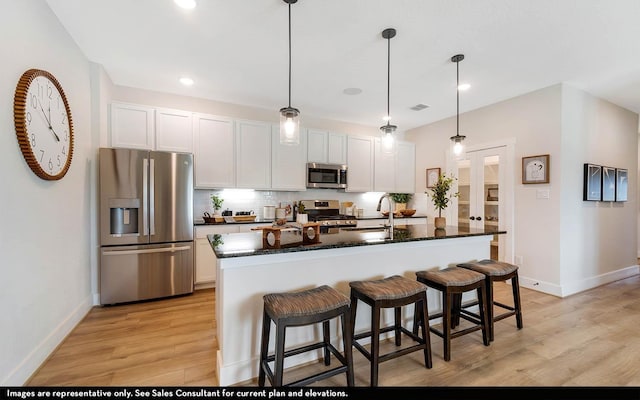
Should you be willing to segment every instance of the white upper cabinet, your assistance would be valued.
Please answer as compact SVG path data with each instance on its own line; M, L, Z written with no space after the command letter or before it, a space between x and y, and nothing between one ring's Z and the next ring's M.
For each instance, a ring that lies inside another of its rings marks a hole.
M416 189L415 184L416 171L415 162L415 143L403 142L397 141L397 148L395 164L395 193L415 193Z
M308 152L307 161L311 162L335 164L347 164L347 135L338 133L309 129L307 130L308 138Z
M229 118L203 114L194 114L193 123L194 149L194 159L195 189L231 188L235 187L235 144L234 121Z
M346 191L351 192L367 192L373 190L374 164L374 137L349 136L347 146L347 186Z
M190 153L193 151L193 114L187 111L168 109L156 109L155 114L155 149L161 151L181 152Z
M280 144L280 134L278 125L272 125L272 141L271 146L272 150L271 159L271 188L275 190L292 191L302 191L306 190L306 173L307 151L307 131L301 130L300 134L300 143L297 145L290 145Z
M257 121L238 120L235 125L236 135L236 188L271 189L271 124Z
M393 153L384 152L382 149L381 138L375 138L374 179L374 186L373 190L379 192L396 192L395 182L396 178L396 156L395 152Z
M154 109L146 106L121 103L112 103L110 106L110 125L111 147L117 147L154 150L154 137L155 133L154 124Z
M381 150L381 139L375 138L375 145L374 182L374 191L381 192L410 193L415 193L415 146L413 143L396 141L396 148L394 153L386 153Z

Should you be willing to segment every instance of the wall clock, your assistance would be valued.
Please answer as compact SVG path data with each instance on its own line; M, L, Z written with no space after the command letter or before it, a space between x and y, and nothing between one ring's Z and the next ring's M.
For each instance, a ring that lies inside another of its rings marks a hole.
M21 77L17 85L14 100L14 119L17 137L21 151L27 163L33 172L39 177L46 180L59 180L67 173L72 160L74 140L72 119L69 105L65 94L57 79L49 72L37 69L29 69Z

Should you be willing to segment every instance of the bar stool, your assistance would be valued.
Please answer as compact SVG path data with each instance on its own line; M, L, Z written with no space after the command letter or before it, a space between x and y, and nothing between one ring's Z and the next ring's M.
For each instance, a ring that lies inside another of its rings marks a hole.
M442 331L430 326L430 331L443 338L444 360L449 361L451 357L451 340L458 337L480 330L482 330L483 342L486 347L490 344L488 332L488 318L486 310L486 288L484 275L467 269L456 267L451 267L440 270L416 272L417 280L432 288L442 292L442 312L426 317L430 319L442 317ZM477 291L479 310L479 317L475 318L461 313L461 317L473 323L474 325L458 331L452 331L455 326L452 317L452 309L455 304L456 296L460 296L464 293L473 290ZM423 319L421 312L416 312L417 319ZM418 325L414 324L414 332Z
M273 293L263 296L264 303L262 336L260 358L259 378L258 383L260 387L265 387L265 376L273 386L303 386L342 373L346 373L348 387L354 385L352 350L352 332L350 316L350 299L327 284L319 287L303 291L279 293ZM331 352L337 358L341 365L285 385L283 385L284 358L321 348L324 350L324 364L329 367ZM318 342L285 351L285 338L286 328L316 324L321 322L323 326L323 340ZM330 341L330 320L341 316L342 335L344 349L344 355L340 353ZM268 355L271 321L276 325L275 344L275 354ZM274 362L274 373L270 367L269 362Z
M402 326L401 310L403 306L414 304L416 309L420 310L423 314L428 316L426 292L426 286L413 280L396 275L384 279L361 281L353 281L349 283L351 290L351 315L353 339L353 344L370 362L371 367L370 374L370 386L378 386L379 363L417 351L422 350L424 354L425 368L432 368L431 349L427 317L421 321L422 331L422 337ZM418 343L409 347L402 348L380 355L380 334L395 331L395 346L401 346L402 332ZM358 299L371 306L371 327L368 331L355 334L355 320ZM387 308L394 308L394 322L393 326L380 327L380 318L381 310ZM370 336L370 352L357 341Z
M523 326L522 317L518 273L518 266L513 264L487 259L476 262L458 264L458 266L481 273L485 276L487 291L487 310L489 325L490 341L494 341L494 323L508 317L515 316L517 328L521 330ZM494 300L493 282L505 281L511 280L513 299L513 307ZM497 315L494 314L494 305L506 310L507 311ZM462 312L469 312L465 309L474 304L469 304L459 310Z

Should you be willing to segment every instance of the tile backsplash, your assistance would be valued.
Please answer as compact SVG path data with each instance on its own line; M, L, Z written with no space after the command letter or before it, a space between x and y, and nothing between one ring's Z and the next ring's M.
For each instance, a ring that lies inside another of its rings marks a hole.
M269 205L278 206L282 203L292 203L302 200L337 200L341 202L352 201L357 208L362 208L365 216L379 215L376 209L380 197L383 193L378 192L354 193L331 189L311 189L301 192L272 191L232 189L222 190L194 190L194 219L201 222L204 211L214 214L210 196L216 194L223 199L222 211L229 209L235 214L239 211L254 211L258 218L262 218L263 207ZM417 208L412 203L421 203L422 194L417 194L409 204L410 208ZM386 210L389 206L385 200L382 205L382 210ZM422 210L418 209L418 213L425 213L426 207Z

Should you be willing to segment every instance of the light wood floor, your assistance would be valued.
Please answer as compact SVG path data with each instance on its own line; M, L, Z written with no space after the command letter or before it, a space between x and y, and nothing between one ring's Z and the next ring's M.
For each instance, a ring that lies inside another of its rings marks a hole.
M442 339L432 334L433 369L425 369L420 351L380 364L379 386L640 386L640 276L635 276L562 299L522 288L524 329L516 330L514 317L496 323L495 341L488 347L483 346L480 332L454 339L452 343L452 358L449 363L442 360ZM117 386L124 385L147 386L217 386L215 375L217 341L215 333L214 292L211 288L188 296L164 300L103 308L95 307L34 375L27 385L70 386ZM369 365L365 358L354 349L356 386L369 385ZM320 362L285 372L285 383L322 366ZM495 297L510 304L510 287L498 283ZM318 383L319 386L345 386L343 374ZM248 381L242 385L255 386L256 381Z

